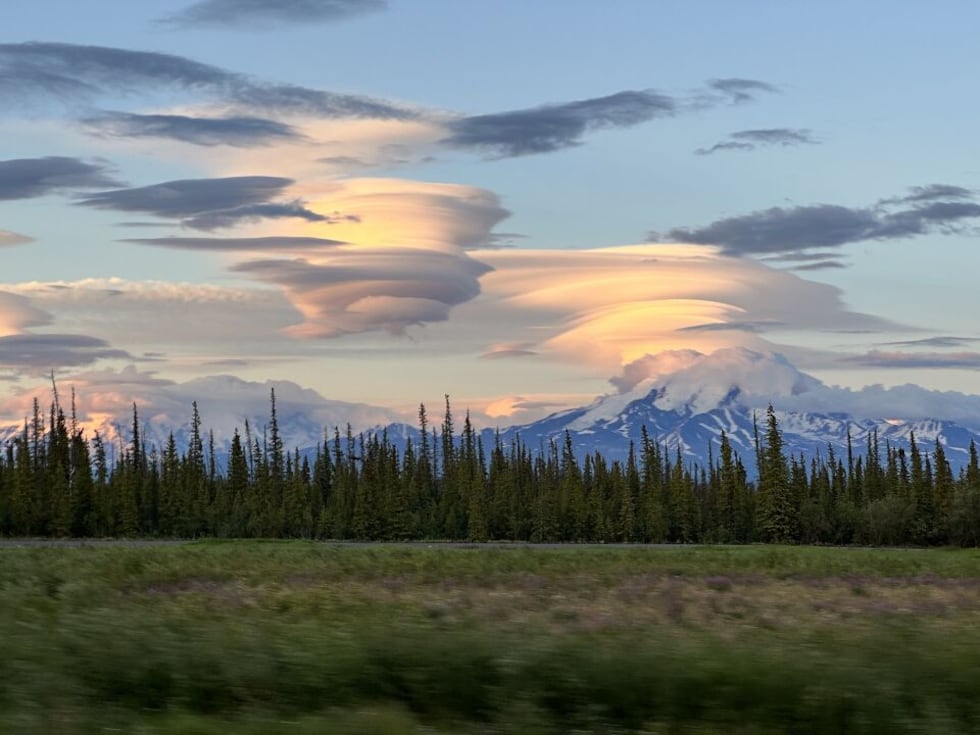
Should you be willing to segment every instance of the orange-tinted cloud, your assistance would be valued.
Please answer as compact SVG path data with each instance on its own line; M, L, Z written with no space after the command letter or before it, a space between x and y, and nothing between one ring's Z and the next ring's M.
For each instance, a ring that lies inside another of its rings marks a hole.
M773 345L765 333L777 330L788 335L844 327L882 328L886 321L850 311L842 302L839 290L751 260L727 257L708 248L683 245L644 245L577 251L513 250L473 252L474 256L494 268L481 279L484 295L465 310L467 314L483 309L494 314L487 342L520 341L523 349L602 368L609 375L645 355L673 349L691 348L704 352L735 345L766 349Z

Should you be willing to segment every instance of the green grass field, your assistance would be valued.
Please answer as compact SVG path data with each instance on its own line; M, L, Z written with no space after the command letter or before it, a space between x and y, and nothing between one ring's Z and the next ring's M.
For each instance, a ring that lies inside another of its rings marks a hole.
M338 546L298 542L205 542L161 547L0 548L0 732L7 733L455 733L980 733L980 552L968 550L886 550L758 546L735 548L447 548L419 546Z

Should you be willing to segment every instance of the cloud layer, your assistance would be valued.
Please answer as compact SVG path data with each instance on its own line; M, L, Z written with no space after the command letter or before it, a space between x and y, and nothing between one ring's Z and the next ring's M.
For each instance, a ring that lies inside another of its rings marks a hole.
M42 158L11 159L0 161L0 200L16 200L43 196L54 193L63 193L77 190L116 186L120 185L108 172L107 166L102 163L89 163L73 157L51 156Z
M125 359L131 357L127 352L113 348L104 340L88 336L72 334L14 334L0 337L0 368L19 370L35 373L42 373L55 368L88 365L102 359Z
M78 201L78 205L125 212L133 212L180 220L183 226L199 230L212 230L231 227L243 222L253 223L263 219L296 218L310 222L329 223L342 219L357 221L356 215L323 215L306 208L300 200L271 202L295 182L289 178L265 176L241 176L210 179L176 180L148 186L99 192L88 195Z
M729 255L762 255L798 253L816 248L826 249L869 240L897 240L933 233L944 234L960 231L980 217L980 203L974 200L974 194L960 187L948 185L934 185L913 188L908 196L879 200L873 207L857 208L827 204L787 207L775 207L742 215L720 219L704 227L670 229L665 236L672 241L720 246ZM660 238L656 233L651 233L651 238Z
M59 103L88 100L112 94L140 94L144 96L163 91L181 91L193 97L205 96L211 100L255 110L273 111L277 114L303 114L329 118L411 119L417 115L412 110L362 96L336 93L288 84L267 83L214 66L171 54L106 47L47 42L0 43L0 91L9 99L44 99Z
M270 119L246 116L202 117L171 114L140 114L123 112L107 111L96 116L84 118L81 122L85 129L96 135L113 138L164 138L207 147L222 145L236 147L266 146L285 141L298 140L304 138L293 126Z
M289 25L307 25L311 23L340 21L362 14L383 10L388 6L386 0L199 0L177 12L161 19L161 23L179 28L211 27L256 30L268 30Z
M504 351L501 357L537 352L587 364L606 376L619 373L623 365L664 350L688 348L710 351L727 346L744 345L767 351L774 347L766 337L767 332L802 333L834 328L883 329L892 326L883 320L848 310L837 288L812 282L748 259L733 258L695 246L647 245L576 251L517 250L479 251L473 255L495 268L482 279L483 293L479 301L465 308L466 316L483 308L481 327L492 344L519 345L519 352Z
M742 104L754 101L759 94L771 94L779 91L775 85L759 80L735 77L737 78L723 78L710 80L707 85L711 91L722 94L727 97L732 104Z
M793 147L803 145L814 145L819 143L808 129L770 128L738 131L730 134L726 139L707 148L699 148L694 152L700 155L708 155L723 151L751 151L766 147Z
M586 132L607 128L630 127L655 118L673 115L677 105L672 98L649 90L639 91L624 91L608 96L514 111L466 117L452 121L448 125L451 135L442 141L452 146L476 149L494 156L507 157L549 152L578 145Z

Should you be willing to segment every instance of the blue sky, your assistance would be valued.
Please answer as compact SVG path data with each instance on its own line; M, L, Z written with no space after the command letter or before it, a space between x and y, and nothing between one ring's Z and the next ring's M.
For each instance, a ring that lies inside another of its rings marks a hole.
M450 394L488 420L523 420L615 390L609 379L635 374L659 351L740 346L783 353L802 369L842 386L917 384L936 389L977 393L980 335L974 324L980 180L974 137L980 104L975 76L980 8L966 0L935 7L909 2L544 2L417 0L156 0L138 3L37 1L0 16L0 367L11 412L51 370L95 394L113 381L145 386L227 373L251 380L288 379L332 398L403 408Z

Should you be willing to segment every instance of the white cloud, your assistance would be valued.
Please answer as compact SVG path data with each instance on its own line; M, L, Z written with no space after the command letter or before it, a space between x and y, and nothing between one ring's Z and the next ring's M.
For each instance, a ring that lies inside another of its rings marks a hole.
M368 405L326 399L317 392L289 381L247 381L228 375L214 375L181 382L171 381L130 366L121 370L97 370L59 379L58 388L63 406L67 413L70 393L74 388L79 425L91 436L97 429L104 437L128 439L134 402L151 441L159 445L163 443L170 428L188 427L192 414L192 405L196 400L204 429L213 431L218 442L230 440L234 428L242 431L247 419L255 436L260 437L269 420L271 389L276 391L277 415L284 431L283 440L287 447L306 446L323 439L325 429L331 432L336 425L342 430L349 421L356 431L408 418L390 410ZM45 407L51 399L50 385L19 390L0 400L0 417L4 424L17 425L29 414L34 396Z

